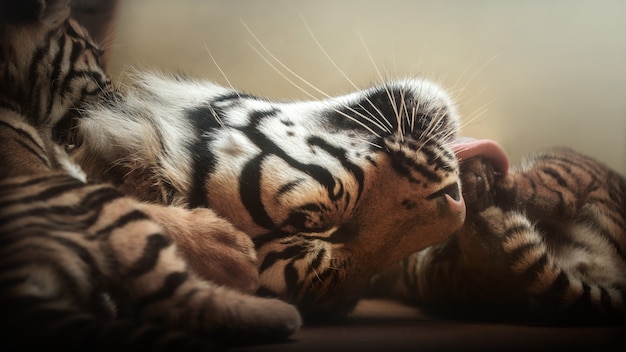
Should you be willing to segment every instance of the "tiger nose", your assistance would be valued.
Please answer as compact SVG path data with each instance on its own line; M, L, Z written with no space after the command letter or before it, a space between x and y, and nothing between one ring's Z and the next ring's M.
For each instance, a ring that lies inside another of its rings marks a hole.
M457 201L461 201L462 199L460 188L458 182L453 182L455 183L450 184L435 192L426 197L430 200L443 196L447 196L451 198L452 200Z
M454 182L431 194L426 198L429 200L434 200L440 198L444 198L451 212L463 214L464 217L466 209L464 200L460 191L460 187L458 182Z

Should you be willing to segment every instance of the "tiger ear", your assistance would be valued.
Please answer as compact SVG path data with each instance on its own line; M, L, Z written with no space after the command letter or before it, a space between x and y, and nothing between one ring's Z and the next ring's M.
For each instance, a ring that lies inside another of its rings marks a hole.
M56 26L67 20L70 15L70 0L0 0L0 11L3 22L15 24L28 24L43 23L49 26Z

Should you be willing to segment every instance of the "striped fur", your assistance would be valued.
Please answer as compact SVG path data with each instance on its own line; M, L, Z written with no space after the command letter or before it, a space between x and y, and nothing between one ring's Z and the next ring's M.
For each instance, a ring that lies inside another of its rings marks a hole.
M208 343L198 337L250 339L283 338L299 327L301 318L295 308L281 301L261 298L242 293L254 289L257 276L253 246L249 238L207 209L192 210L141 203L125 196L111 185L86 183L63 168L69 161L63 150L40 136L19 113L0 108L0 136L3 142L0 159L9 162L2 164L0 188L0 348L61 348L72 350L110 350L115 348L184 350L198 348ZM204 262L195 266L196 272L190 269L172 240L184 244L186 240L177 240L180 236L201 239L200 248L191 249L203 251ZM195 272L218 280L207 281ZM226 278L225 283L240 290L217 284ZM238 280L233 278L233 273L242 273Z
M509 319L524 318L537 321L583 324L626 322L626 179L599 162L569 149L561 148L530 156L504 177L496 176L488 163L479 158L465 161L462 166L463 193L468 206L468 219L460 231L444 243L416 253L378 279L377 287L392 287L396 294L415 300L439 313Z
M80 350L203 350L214 345L210 340L235 340L282 339L299 328L301 320L296 308L280 300L251 296L258 286L257 258L251 238L209 209L190 209L137 202L110 185L91 181L66 152L70 145L61 146L57 142L67 140L74 117L88 102L100 100L112 92L109 80L99 65L100 51L81 28L68 17L68 1L0 0L0 206L0 350L49 349Z
M261 294L281 297L296 304L306 315L342 313L352 308L370 276L410 253L441 241L461 226L465 209L459 193L457 160L451 148L456 132L458 117L447 95L432 83L416 79L396 82L345 96L317 102L274 102L247 95L207 82L149 73L138 73L133 83L114 98L85 110L78 124L79 140L72 156L91 174L105 177L126 192L146 201L194 207L209 207L251 236L256 244L260 260Z
M354 306L371 276L411 253L444 240L462 225L466 210L458 186L458 163L453 150L460 119L450 98L439 86L421 79L399 80L336 98L305 102L279 102L266 100L208 82L154 73L138 72L130 78L131 83L118 89L111 86L98 63L95 47L88 41L67 40L82 32L70 21L41 21L44 27L7 25L15 30L7 32L8 67L0 81L21 107L44 100L54 108L29 110L26 115L52 128L56 141L62 141L90 179L110 182L125 194L147 202L190 208L210 208L253 239L259 255L260 295L279 297L296 304L306 316L343 314ZM202 260L208 253L186 251L190 264ZM68 92L53 89L65 81ZM53 69L33 72L29 67L45 67ZM86 79L74 80L76 70ZM31 46L18 44L29 37Z

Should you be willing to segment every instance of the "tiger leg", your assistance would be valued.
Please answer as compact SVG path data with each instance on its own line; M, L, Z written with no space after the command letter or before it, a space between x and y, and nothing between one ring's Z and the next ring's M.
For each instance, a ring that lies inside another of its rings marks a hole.
M49 349L51 345L56 349L66 351L109 351L123 346L129 350L161 350L167 346L175 346L178 352L211 346L206 341L198 339L163 325L151 324L138 324L130 319L119 318L113 319L117 310L102 293L107 289L106 279L102 276L106 271L106 260L100 256L97 243L84 240L82 234L69 231L50 231L45 224L41 226L29 224L26 229L18 227L2 232L2 246L0 250L0 301L0 351L20 351L34 349Z
M608 200L617 198L605 194L611 187L611 171L596 161L568 149L557 149L529 157L504 177L495 176L492 166L480 159L466 162L462 167L463 194L468 206L468 216L464 225L457 235L459 248L458 254L465 277L463 286L474 287L475 291L502 306L510 313L529 313L534 316L550 317L575 316L581 321L589 317L611 317L624 309L624 285L619 280L620 259L616 260L607 253L598 257L607 243L597 232L600 226L612 223L598 215L605 213L596 209L610 207ZM589 211L596 213L584 216Z
M506 256L504 261L498 259L497 263L508 263L511 276L505 283L514 289L523 289L529 296L528 309L532 316L538 316L544 318L555 318L566 322L570 318L588 323L597 320L624 320L626 290L622 287L612 285L609 280L605 286L603 282L584 280L562 266L550 251L542 233L533 225L525 215L512 211L507 213L496 207L491 207L480 214L486 225L488 234L498 240L501 253ZM488 261L499 253L481 253ZM495 282L491 285L501 285L503 281ZM486 284L480 287L489 288ZM481 275L489 271L481 271Z
M162 231L163 230L147 217L144 220L140 218L114 231L101 241L106 251L113 254L117 272L125 284L132 307L127 307L133 315L147 321L158 321L219 338L241 338L260 339L286 337L298 329L301 323L300 317L295 307L276 299L266 299L249 295L202 279L187 268L187 263L181 258L175 245ZM120 219L115 213L122 209L132 209L133 204L123 204L134 200L124 198L108 205L103 212L104 217L109 212L108 218Z
M585 281L564 268L549 251L540 231L521 212L505 211L497 207L489 207L480 213L457 234L444 243L430 247L406 258L374 279L371 289L376 295L402 299L420 305L423 309L442 315L462 316L516 320L525 319L590 324L596 322L624 321L626 291L619 286Z

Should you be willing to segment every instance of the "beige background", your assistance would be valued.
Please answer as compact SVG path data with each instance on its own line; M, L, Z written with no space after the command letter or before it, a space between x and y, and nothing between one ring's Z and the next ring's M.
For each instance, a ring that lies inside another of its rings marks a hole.
M295 87L290 80L317 98L323 96L288 71L286 67L323 92L335 96L355 89L344 75L361 88L382 80L377 70L385 77L425 76L441 83L453 93L464 117L463 135L499 140L515 162L525 153L552 145L569 145L604 161L626 175L626 1L527 0L420 1L398 0L361 1L355 0L257 0L204 1L200 0L122 0L117 34L110 42L112 73L122 81L128 65L172 71L183 71L195 76L227 84L224 74L235 88L275 99L308 99L310 95ZM324 55L325 50L339 68Z

